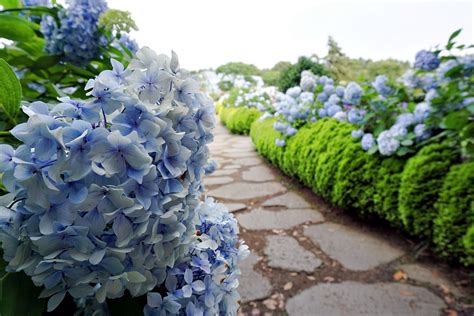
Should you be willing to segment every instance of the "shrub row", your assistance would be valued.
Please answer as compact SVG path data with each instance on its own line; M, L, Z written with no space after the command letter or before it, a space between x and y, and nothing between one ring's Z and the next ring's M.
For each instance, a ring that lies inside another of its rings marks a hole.
M271 127L277 119L255 120L251 127L250 134L258 152L287 174L297 178L319 195L335 205L363 216L368 216L382 219L414 236L431 241L435 249L441 256L470 265L474 265L474 163L461 163L458 147L448 141L426 146L409 159L396 157L384 158L379 155L368 155L361 147L358 140L351 137L352 125L329 118L302 127L297 134L288 140L286 147L277 147L274 140L282 135Z
M232 133L249 135L249 133L251 124L263 114L255 108L239 107L226 107L218 104L217 109L221 121Z

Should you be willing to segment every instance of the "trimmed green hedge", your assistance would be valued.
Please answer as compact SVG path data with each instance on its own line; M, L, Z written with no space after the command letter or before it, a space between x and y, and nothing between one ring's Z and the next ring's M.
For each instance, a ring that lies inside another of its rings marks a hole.
M400 185L399 200L399 212L403 223L409 232L414 235L418 235L430 237L433 229L432 225L438 211L434 207L442 188L443 182L451 166L460 160L459 154L455 147L448 142L437 144L431 144L424 147L413 157L408 160L403 172Z
M233 133L240 134L244 134L248 135L250 131L250 127L252 123L260 117L263 114L255 108L237 107L229 107L219 106L218 111L221 122Z
M281 134L273 129L274 118L262 121L256 120L251 127L250 134L258 152L287 174L297 178L319 195L336 205L360 215L380 218L412 235L415 235L435 243L435 250L444 256L449 256L468 265L474 265L474 163L461 163L459 153L454 145L447 142L428 145L412 157L408 159L393 157L386 158L379 155L370 155L362 150L358 140L351 137L352 125L332 119L324 119L312 124L308 124L301 128L296 135L288 139L285 147L276 147L275 138L282 138Z
M435 220L434 225L434 242L437 249L440 254L445 257L460 257L468 263L473 264L474 254L474 162L467 163L453 166L446 177L440 193L439 198L435 205L436 210L439 214ZM466 258L463 254L470 252L471 259ZM467 231L470 227L470 232Z

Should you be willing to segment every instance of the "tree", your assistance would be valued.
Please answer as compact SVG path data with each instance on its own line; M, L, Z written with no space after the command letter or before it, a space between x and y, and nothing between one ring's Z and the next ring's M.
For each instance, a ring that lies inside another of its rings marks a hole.
M281 73L281 77L278 83L278 88L283 92L292 87L299 85L301 78L301 72L305 70L310 70L313 74L318 75L327 75L328 73L324 65L313 61L309 57L301 56L296 64L292 65L285 70Z
M260 75L261 71L256 66L252 64L248 64L240 62L230 62L220 66L216 69L217 74L218 73L229 74L236 74L245 76Z

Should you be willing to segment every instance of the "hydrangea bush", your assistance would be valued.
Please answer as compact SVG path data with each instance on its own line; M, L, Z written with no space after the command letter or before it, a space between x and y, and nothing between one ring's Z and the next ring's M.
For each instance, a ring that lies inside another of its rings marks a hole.
M373 82L359 84L353 81L345 85L336 85L332 79L325 76L318 77L306 71L302 73L302 78L299 86L288 89L285 94L279 93L273 106L278 120L274 125L275 130L280 131L283 137L275 140L276 145L285 146L287 138L293 136L299 128L310 122L326 117L332 117L340 121L354 124L356 128L352 133L353 138L360 138L362 148L372 154L378 152L384 156L412 154L427 143L442 138L456 139L462 148L464 157L469 158L474 155L474 124L472 119L474 111L474 93L472 86L474 71L474 57L470 55L460 55L459 52L468 49L463 45L456 46L454 40L459 33L457 30L450 38L444 50L428 51L424 50L417 53L414 65L415 69L408 72L396 82L391 82L383 75L377 76ZM271 113L262 117L270 117Z
M28 121L15 127L11 132L22 144L16 148L6 145L0 145L0 169L4 185L10 193L1 199L4 203L0 208L0 238L8 272L25 272L36 285L44 288L40 296L48 298L48 311L54 310L67 295L73 298L79 310L88 314L107 310L107 300L120 298L127 292L134 297L147 295L144 315L180 314L185 315L236 315L239 298L237 291L239 270L237 265L248 253L247 246L237 241L238 228L235 220L222 205L210 199L200 202L203 190L202 177L205 172L211 172L215 166L208 164L208 143L213 140L214 114L213 101L198 91L197 86L186 70L180 69L177 56L158 55L148 48L142 48L127 68L112 59L113 69L104 71L88 82L86 89L91 98L85 101L62 98L56 106L37 101L22 109L29 116Z

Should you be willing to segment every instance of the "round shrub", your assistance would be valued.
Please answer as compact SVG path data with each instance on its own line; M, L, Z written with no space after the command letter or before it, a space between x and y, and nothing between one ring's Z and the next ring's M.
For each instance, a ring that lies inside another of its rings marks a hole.
M459 161L459 151L449 140L442 143L431 144L424 147L414 156L408 160L401 177L399 196L399 209L400 217L405 227L409 233L419 236L431 237L433 221L437 214L434 204L437 200L443 185L444 180L451 166Z
M224 125L233 133L239 134L243 134L247 135L250 131L251 124L263 114L255 108L237 107L225 107L220 110L221 112L221 119Z
M281 137L281 134L273 129L273 123L277 120L274 118L268 118L264 120L255 120L251 127L250 131L250 135L258 151L261 155L265 157L275 165L280 166L285 151L285 147L280 147L276 146L275 141L277 138Z
M336 176L339 167L343 161L346 148L354 144L355 140L351 136L351 132L353 128L352 124L342 123L334 119L329 119L338 123L334 126L335 127L319 134L321 139L326 139L329 141L325 147L325 150L319 153L318 162L315 166L312 187L314 191L319 193L323 197L332 201L332 192L335 185L339 179Z
M386 158L381 161L381 164L376 177L374 187L375 185L374 204L374 212L391 223L393 226L401 226L398 210L398 199L401 177L406 161L407 160L396 158Z
M332 194L332 202L336 205L344 208L357 210L361 214L367 214L373 212L374 208L374 198L375 190L374 183L377 177L381 161L380 157L376 155L370 155L365 152L357 142L357 139L351 138L350 133L346 137L352 141L349 141L338 162L338 168L335 177L335 183Z
M434 237L435 248L441 256L450 258L459 257L468 262L474 263L474 256L469 257L465 242L473 250L472 237L467 237L468 229L474 225L474 162L470 162L451 167L439 194L439 198L435 205L438 214L434 222Z
M473 266L474 264L474 225L471 225L463 239L464 253L463 258L461 259L463 263L467 266Z

